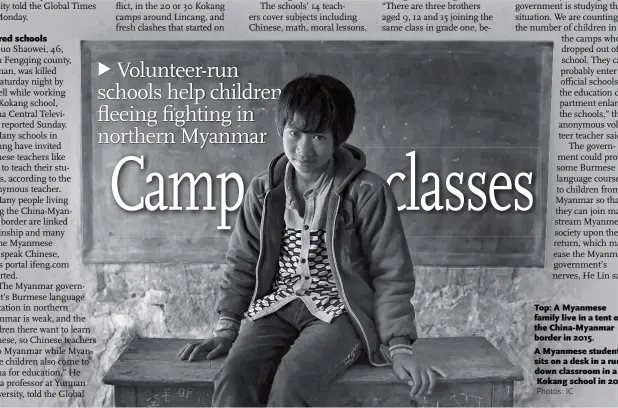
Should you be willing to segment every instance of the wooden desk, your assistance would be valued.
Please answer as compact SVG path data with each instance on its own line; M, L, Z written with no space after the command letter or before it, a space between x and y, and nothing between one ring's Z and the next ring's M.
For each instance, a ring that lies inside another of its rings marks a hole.
M324 406L423 406L430 407L469 406L474 407L513 406L513 382L523 380L522 370L510 362L508 358L483 337L453 337L449 338L420 338L415 345L417 352L428 356L450 376L445 379L439 379L433 394L415 401L409 398L409 386L401 383L389 367L377 368L362 364L356 364L335 384L324 402ZM103 383L115 386L115 402L117 407L151 406L172 407L210 406L212 393L213 377L223 358L211 361L189 362L178 360L176 356L179 349L190 340L180 339L135 339L127 347L104 378Z

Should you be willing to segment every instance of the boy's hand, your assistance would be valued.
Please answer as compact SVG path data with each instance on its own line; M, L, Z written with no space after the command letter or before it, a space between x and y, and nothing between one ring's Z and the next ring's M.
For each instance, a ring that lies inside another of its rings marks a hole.
M223 337L213 337L213 338L200 342L196 342L190 343L181 348L177 355L180 360L188 360L189 362L201 360L205 358L206 360L214 359L220 356L228 353L233 343L233 340Z
M412 355L404 354L398 354L393 356L393 371L402 381L406 381L412 388L410 394L411 398L418 398L424 394L430 395L435 387L436 379L435 373L439 374L443 377L447 377L443 370L433 365L424 364Z

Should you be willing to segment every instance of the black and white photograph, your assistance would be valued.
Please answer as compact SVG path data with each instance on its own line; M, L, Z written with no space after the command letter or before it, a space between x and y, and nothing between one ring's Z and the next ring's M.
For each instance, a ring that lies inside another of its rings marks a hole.
M134 263L145 264L161 289L140 288L173 304L160 307L164 339L135 338L106 374L105 382L114 386L116 404L201 404L217 406L313 406L317 405L448 406L474 402L474 406L512 406L527 363L529 325L521 305L527 303L526 274L544 266L545 221L552 44L468 42L301 42L165 43L96 42L83 44L84 94L84 211L89 215L84 230L84 259L96 268L109 262L129 271ZM213 331L199 339L179 340L209 329ZM196 384L191 395L181 395L188 384ZM136 362L152 353L157 359Z

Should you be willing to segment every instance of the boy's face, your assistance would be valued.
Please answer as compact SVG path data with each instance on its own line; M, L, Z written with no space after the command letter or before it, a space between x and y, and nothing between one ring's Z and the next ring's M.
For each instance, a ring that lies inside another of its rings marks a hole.
M293 166L297 173L301 176L312 179L317 178L325 171L328 166L329 161L333 154L335 145L332 131L328 130L311 133L307 133L295 128L291 125L286 125L282 136L285 155Z

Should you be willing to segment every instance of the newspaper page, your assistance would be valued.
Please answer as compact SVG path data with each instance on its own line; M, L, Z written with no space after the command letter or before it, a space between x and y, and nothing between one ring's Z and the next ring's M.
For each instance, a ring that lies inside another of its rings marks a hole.
M302 405L363 406L616 406L618 402L618 106L618 2L611 0L486 1L482 0L152 0L86 1L0 0L0 406L121 407Z

